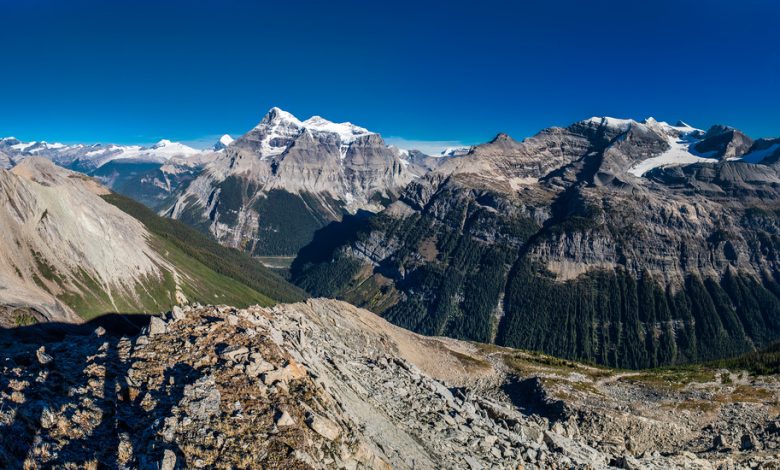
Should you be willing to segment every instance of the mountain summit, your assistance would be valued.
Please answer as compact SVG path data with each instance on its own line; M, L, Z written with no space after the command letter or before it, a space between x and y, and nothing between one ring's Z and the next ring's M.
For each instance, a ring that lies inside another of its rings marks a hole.
M263 118L257 126L230 144L220 156L208 165L202 175L192 182L167 213L209 232L226 245L245 249L253 254L291 255L310 241L314 232L328 223L360 210L378 211L397 196L415 175L399 149L387 146L379 135L350 123L335 123L318 116L303 121L275 106Z
M218 151L223 150L232 143L234 139L229 135L228 134L224 134L224 135L220 137L218 141L214 144L213 149L213 150Z

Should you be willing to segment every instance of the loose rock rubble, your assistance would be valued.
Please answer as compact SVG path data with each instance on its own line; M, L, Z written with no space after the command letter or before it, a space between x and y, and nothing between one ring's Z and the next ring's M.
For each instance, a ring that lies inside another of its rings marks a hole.
M91 331L70 332L60 337L20 341L8 330L0 339L0 435L16 437L0 443L0 468L95 468L101 465L120 468L415 468L513 469L626 468L699 468L704 469L779 468L780 423L770 395L760 404L725 403L715 420L678 410L672 423L659 411L653 417L637 407L652 393L659 404L665 395L657 389L615 374L585 387L576 380L550 382L549 373L526 373L506 366L517 352L481 349L477 345L441 338L424 338L397 328L368 312L338 301L312 300L305 303L239 310L224 306L178 306L166 317L151 317L143 331L124 336L101 326ZM675 390L681 396L707 397L708 390Z

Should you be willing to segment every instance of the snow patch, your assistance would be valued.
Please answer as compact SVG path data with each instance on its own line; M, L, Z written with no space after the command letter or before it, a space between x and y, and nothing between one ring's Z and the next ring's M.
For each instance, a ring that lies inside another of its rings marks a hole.
M780 151L780 143L775 143L765 149L757 150L744 155L741 158L741 160L750 163L759 163L767 157L774 154L775 152Z
M586 120L586 122L592 123L597 125L601 125L610 128L617 129L622 131L626 131L633 125L637 124L637 122L631 119L622 119L610 117L598 117L594 116Z
M627 171L637 177L641 177L650 170L661 167L678 166L696 163L717 163L718 159L709 157L712 153L702 154L698 154L692 151L690 147L699 141L699 139L692 138L691 134L685 133L678 135L670 135L667 137L670 148L659 156L647 159L633 166Z
M347 122L341 123L335 123L327 120L319 116L313 116L302 123L303 127L314 132L330 133L338 135L342 143L347 144L354 142L358 137L373 134L366 129Z

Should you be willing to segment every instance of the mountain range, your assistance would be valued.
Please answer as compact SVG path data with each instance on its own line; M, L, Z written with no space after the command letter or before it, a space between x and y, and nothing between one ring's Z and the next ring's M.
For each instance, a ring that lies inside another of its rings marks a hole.
M520 142L503 133L485 144L446 151L435 156L387 145L379 134L350 123L334 123L318 116L303 120L273 107L257 126L235 140L225 135L210 151L197 151L165 140L152 147L71 146L3 140L4 153L11 164L39 154L60 165L85 171L116 191L123 193L227 246L254 256L295 256L289 275L293 282L313 295L340 298L370 309L413 331L543 351L554 355L621 367L637 368L710 360L758 349L780 338L777 223L780 139L752 139L739 130L719 124L702 131L687 124L595 117L561 128L548 128Z
M682 123L671 125L651 119L641 122L609 118L591 118L564 128L548 128L521 143L504 134L445 163L407 186L398 199L373 217L351 220L323 232L299 255L292 267L294 281L315 295L340 297L378 312L395 323L418 332L489 342L622 367L647 367L704 360L736 354L767 345L780 337L780 286L778 282L778 198L780 139L753 140L734 128L716 125L705 132Z
M68 145L43 141L24 142L12 137L0 139L0 168L9 168L28 157L40 157L48 159L60 166L92 176L111 189L138 200L158 210L169 203L178 189L197 176L207 162L216 157L233 139L225 133L209 150L198 150L181 143L163 139L153 145L80 144Z
M119 468L502 468L774 468L780 443L780 423L777 419L780 322L780 139L753 139L736 129L718 124L702 131L687 124L597 117L545 130L520 142L503 133L487 143L433 155L386 145L380 135L349 123L334 123L316 116L303 121L275 107L254 128L236 140L224 135L210 150L199 151L165 140L151 147L88 146L0 141L0 431L15 438L0 440L0 468L115 466ZM269 269L260 262L268 257L295 257L289 269Z

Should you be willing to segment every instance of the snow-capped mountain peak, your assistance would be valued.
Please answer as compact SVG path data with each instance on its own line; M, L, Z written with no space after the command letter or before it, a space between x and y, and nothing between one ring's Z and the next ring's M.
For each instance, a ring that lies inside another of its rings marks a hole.
M254 128L256 129L269 126L290 125L296 127L302 127L302 122L293 115L292 114L277 107L272 107L257 126Z
M266 132L283 134L280 137L288 137L292 134L301 132L303 130L308 130L314 133L329 133L338 135L342 143L347 144L352 142L358 137L373 134L373 132L349 122L337 123L328 120L320 116L313 116L306 120L302 121L292 114L277 107L272 107L255 129L266 131Z
M306 120L302 121L292 114L277 107L272 107L255 128L238 141L252 140L259 142L261 159L275 156L284 153L298 136L307 132L316 136L336 136L341 146L349 146L359 137L375 134L366 129L347 122L335 123L320 116L314 116Z
M625 132L632 128L649 128L664 134L673 133L675 134L695 132L704 132L700 129L695 128L682 121L678 121L676 125L671 125L664 121L659 121L652 117L647 118L641 122L631 119L616 118L607 116L603 117L594 116L582 122L593 125L600 126L619 131Z
M609 117L602 117L594 116L584 121L587 123L593 124L623 131L625 131L633 125L637 125L637 121L630 119L624 119Z
M189 156L202 153L203 151L195 149L179 142L173 142L167 139L162 139L155 144L147 149L142 148L140 153L145 155L159 157L167 158L175 156Z
M220 137L218 141L213 145L213 150L217 151L221 151L228 147L234 140L230 135L226 134Z
M470 146L458 146L456 147L448 147L442 150L439 155L435 155L435 157L448 157L459 156L467 154L471 148Z

